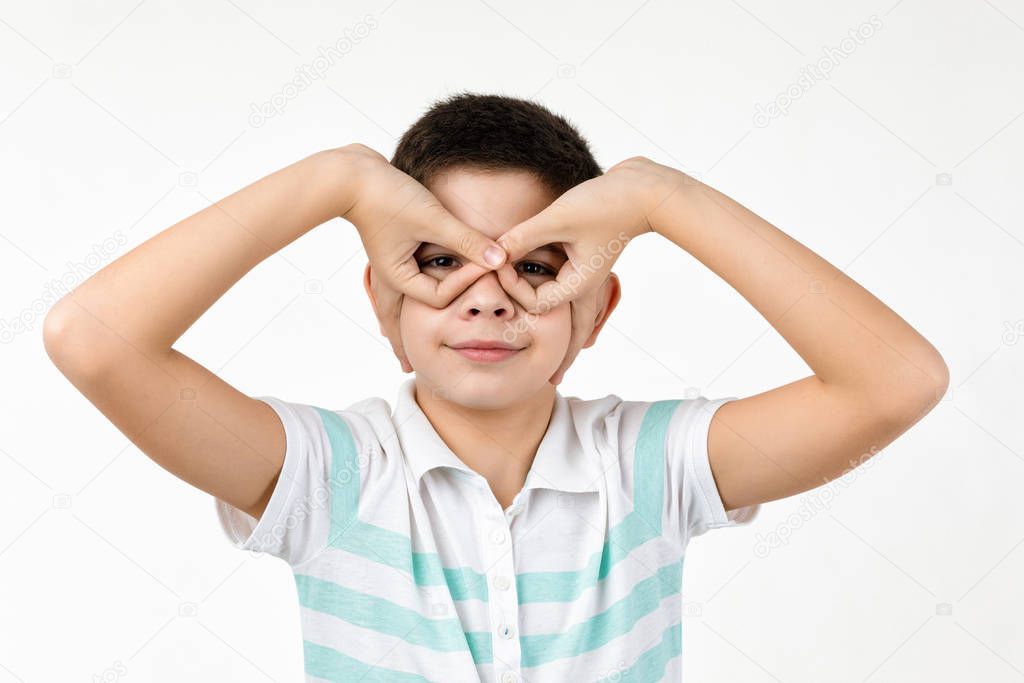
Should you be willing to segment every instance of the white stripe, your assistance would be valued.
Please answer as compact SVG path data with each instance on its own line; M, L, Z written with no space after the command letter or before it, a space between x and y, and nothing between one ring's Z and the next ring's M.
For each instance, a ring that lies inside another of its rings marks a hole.
M328 548L316 561L300 566L295 572L331 582L362 593L391 602L400 607L412 610L427 618L448 618L457 616L462 620L466 630L488 631L490 627L485 603L479 600L452 601L447 584L428 586L416 586L411 576L401 571L336 548Z
M352 624L334 616L304 608L300 612L306 640L334 649L346 655L369 665L406 672L418 672L430 680L459 682L470 681L476 683L475 672L471 653L468 649L454 652L440 652L430 648L405 642L401 637L384 634ZM474 678L470 679L466 677L467 670L474 671Z
M544 680L560 681L579 680L595 681L602 676L611 676L632 665L635 660L647 650L659 644L665 629L680 621L679 594L665 597L656 610L639 620L629 632L613 638L599 648L571 657L549 661L537 667L523 667L523 677L528 680L534 677ZM684 635L688 624L683 623ZM680 657L675 657L676 666ZM665 680L678 680L669 677ZM666 669L670 670L672 661Z
M613 565L604 579L598 580L596 587L585 588L577 599L570 603L558 602L529 602L520 604L520 616L524 623L537 625L533 632L547 632L540 629L549 628L552 623L567 623L568 613L572 615L570 623L578 623L604 611L630 594L640 582L654 577L660 569L666 565L679 560L670 544L664 539L653 539L638 547Z

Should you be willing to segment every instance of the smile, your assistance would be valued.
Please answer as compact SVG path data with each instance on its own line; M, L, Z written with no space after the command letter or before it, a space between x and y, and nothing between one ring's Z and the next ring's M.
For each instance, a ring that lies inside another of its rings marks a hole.
M522 349L484 348L467 347L459 348L445 347L452 350L470 360L480 362L497 362L505 360L518 353Z

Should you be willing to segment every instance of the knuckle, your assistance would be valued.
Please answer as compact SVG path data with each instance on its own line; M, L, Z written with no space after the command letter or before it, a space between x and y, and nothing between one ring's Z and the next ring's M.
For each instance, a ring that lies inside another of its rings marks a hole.
M466 231L460 233L457 239L457 249L461 254L466 255L470 253L475 243L472 235Z

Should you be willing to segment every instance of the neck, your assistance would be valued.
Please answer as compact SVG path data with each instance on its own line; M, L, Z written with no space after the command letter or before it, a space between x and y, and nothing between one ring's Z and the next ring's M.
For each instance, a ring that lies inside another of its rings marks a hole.
M487 479L491 489L504 509L508 507L516 494L522 489L553 412L556 388L548 383L539 391L515 403L495 409L478 409L453 402L437 396L416 378L415 400L442 440L462 462Z

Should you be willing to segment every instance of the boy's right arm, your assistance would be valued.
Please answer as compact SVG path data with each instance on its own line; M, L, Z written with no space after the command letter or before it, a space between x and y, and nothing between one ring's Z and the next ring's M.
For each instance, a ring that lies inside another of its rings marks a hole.
M285 432L270 405L243 394L198 363L172 348L172 344L222 295L257 264L313 228L348 211L354 201L353 170L344 147L315 153L259 180L157 234L90 277L51 309L45 320L43 333L46 352L59 369L111 422L156 463L178 477L259 519L275 486L285 454Z

